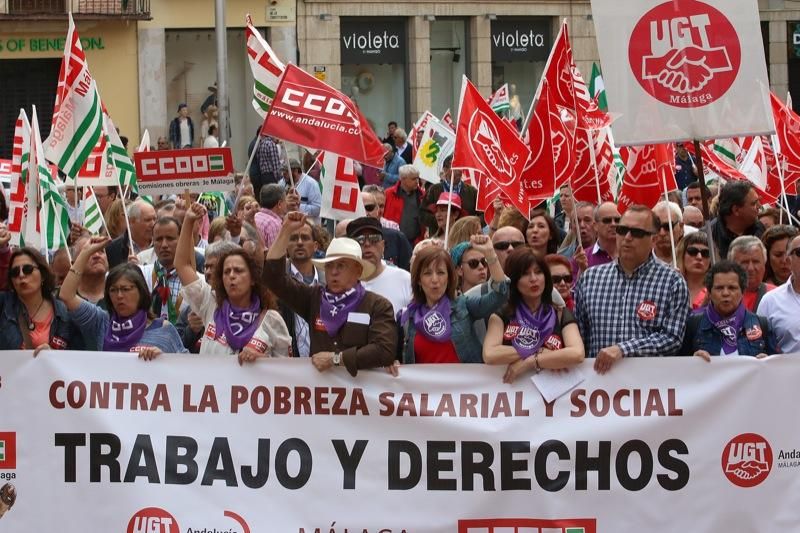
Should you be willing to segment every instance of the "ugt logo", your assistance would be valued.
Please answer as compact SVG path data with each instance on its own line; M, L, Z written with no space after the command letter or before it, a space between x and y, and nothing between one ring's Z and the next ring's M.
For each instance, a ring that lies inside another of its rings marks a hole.
M738 74L741 62L741 46L736 30L726 16L711 5L695 0L686 0L681 2L666 2L655 7L643 15L636 25L630 37L628 53L630 66L633 74L645 91L658 100L669 105L685 108L706 106L719 99L730 89Z
M140 510L131 517L127 527L127 533L180 533L180 528L174 517L167 511L163 509L154 507L149 507Z
M724 448L721 460L723 472L731 483L741 487L748 488L757 486L767 478L773 465L773 456L771 448L767 440L758 434L746 433L734 437Z

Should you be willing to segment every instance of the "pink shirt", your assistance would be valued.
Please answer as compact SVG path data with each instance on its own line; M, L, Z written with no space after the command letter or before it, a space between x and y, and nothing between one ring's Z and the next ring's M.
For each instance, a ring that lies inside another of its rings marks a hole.
M263 238L265 247L269 248L276 239L282 225L282 218L269 209L261 208L254 216L256 226Z

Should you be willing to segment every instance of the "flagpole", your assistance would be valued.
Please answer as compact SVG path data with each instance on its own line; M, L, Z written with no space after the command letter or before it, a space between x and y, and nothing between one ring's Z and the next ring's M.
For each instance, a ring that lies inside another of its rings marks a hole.
M693 142L697 159L697 164L699 176L698 180L700 185L702 208L705 221L704 229L707 235L712 265L717 263L716 248L711 227L711 223L709 211L709 191L705 182L705 176L701 145L699 140L695 139Z
M294 189L295 187L295 183L292 174L290 164L290 158L288 153L288 149L286 146L286 140L282 144L285 156L286 156L286 165L288 172L289 180L291 184L291 188Z
M243 191L244 185L246 179L250 180L250 168L253 162L261 140L260 132L257 140L251 153L244 172L243 177L237 189L237 193L234 202L234 210L235 210ZM259 199L255 199L258 201Z
M445 232L444 239L444 244L445 250L449 250L448 242L450 223L451 208L452 206L451 196L448 196L447 213ZM452 195L453 193L453 171L451 168L450 175L450 179L449 181L450 185L449 190L449 194Z
M598 206L602 202L602 198L599 180L600 180L599 174L597 166L596 156L593 135L591 129L586 129L589 147L591 160L593 169L595 174L595 179L597 196Z
M40 184L38 188L39 192L39 208L36 215L40 231L40 244L45 254L43 254L48 265L50 264L49 253L50 251L47 245L46 227L43 227L41 219L42 213L45 208L43 190ZM37 180L40 181L37 171ZM38 167L38 159L36 162Z
M127 211L127 207L125 204L125 200L123 196L122 200L123 204L123 211L125 219L126 226L128 234L129 246L130 255L135 255L133 247L133 242L130 227L129 219ZM188 209L188 205L185 207Z
M670 239L672 258L673 268L677 269L677 263L676 248L673 230L673 221L671 211L671 203L669 199L667 188L665 173L661 173L663 187L667 210L668 217L668 221L670 228L669 235L670 233Z

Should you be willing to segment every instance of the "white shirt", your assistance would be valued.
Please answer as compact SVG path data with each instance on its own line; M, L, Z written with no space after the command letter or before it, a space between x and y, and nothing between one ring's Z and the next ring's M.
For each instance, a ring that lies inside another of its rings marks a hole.
M140 266L150 265L154 264L158 257L153 247L151 247L141 251L137 254L137 258ZM203 248L195 247L194 250L201 255L204 255L205 252Z
M219 142L217 138L214 136L211 135L207 136L203 142L203 147L206 148L218 148L219 146Z
M188 119L183 118L179 120L180 132L180 137L181 145L177 148L182 148L186 146L191 146L192 144Z
M217 307L215 297L211 288L201 276L198 279L183 288L182 293L194 312L200 316L206 328L201 343L200 354L231 355L236 353L228 344L223 334L217 331L214 315ZM274 310L268 310L246 347L261 353L266 357L288 357L291 345L291 338L285 323L280 314Z
M798 317L800 313L800 295L794 289L792 285L792 275L788 281L764 295L757 309L757 314L767 318L770 326L774 332L782 353L795 353L800 352L800 321Z
M361 281L362 285L368 290L384 297L392 303L395 314L409 304L412 298L411 279L409 272L394 266L388 265L383 260L384 271L376 277L368 281Z

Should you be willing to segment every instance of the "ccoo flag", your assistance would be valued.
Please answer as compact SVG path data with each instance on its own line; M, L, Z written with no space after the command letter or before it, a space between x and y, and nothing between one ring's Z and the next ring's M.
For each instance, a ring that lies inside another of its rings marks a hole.
M262 118L266 116L284 70L285 66L279 59L257 29L253 25L249 13L246 17L246 31L247 53L254 80L252 105Z

